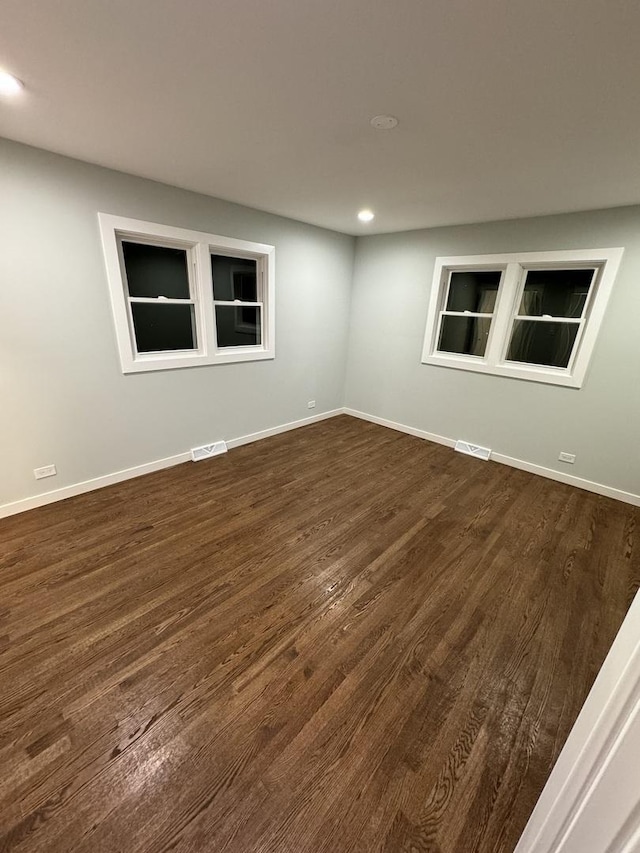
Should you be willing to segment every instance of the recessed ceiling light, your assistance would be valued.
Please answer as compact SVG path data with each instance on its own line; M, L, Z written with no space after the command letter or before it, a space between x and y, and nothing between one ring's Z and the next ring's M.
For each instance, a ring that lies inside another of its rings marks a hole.
M20 93L23 88L23 84L19 79L7 72L0 70L0 95L7 96L14 96Z
M395 128L398 124L398 119L390 115L378 115L373 117L370 121L371 126L379 130L387 130Z
M374 213L370 210L366 209L362 210L358 213L358 219L362 222L368 222L372 221L375 217Z

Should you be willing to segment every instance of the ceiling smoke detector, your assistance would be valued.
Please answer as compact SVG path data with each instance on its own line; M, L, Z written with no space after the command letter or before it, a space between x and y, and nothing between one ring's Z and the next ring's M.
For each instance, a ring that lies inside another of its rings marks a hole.
M370 121L372 127L379 130L387 130L395 128L398 124L398 119L390 115L378 115L373 117Z

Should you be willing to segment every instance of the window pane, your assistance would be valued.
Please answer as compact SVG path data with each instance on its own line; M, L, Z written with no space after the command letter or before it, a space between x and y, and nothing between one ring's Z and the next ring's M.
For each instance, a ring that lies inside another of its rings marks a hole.
M528 270L519 312L520 315L535 316L547 316L577 318L581 316L594 275L595 269Z
M261 308L256 306L242 307L218 305L215 309L217 337L218 347L252 346L261 344Z
M194 314L192 305L137 303L131 303L132 314L137 348L138 352L149 352L179 350L192 350L196 348Z
M493 313L495 305L501 275L501 271L460 271L451 273L446 310L459 312L468 311L480 313Z
M122 244L129 295L134 297L156 298L160 296L177 299L190 298L186 250L140 244L124 240Z
M487 318L449 316L444 315L442 319L440 338L438 346L439 351L480 356L484 356L492 319Z
M569 362L579 327L579 323L550 322L522 320L515 320L514 326L506 360L566 368Z
M214 296L215 301L231 301L238 300L252 302L259 301L257 297L257 262L251 259L222 256L211 254L211 261Z

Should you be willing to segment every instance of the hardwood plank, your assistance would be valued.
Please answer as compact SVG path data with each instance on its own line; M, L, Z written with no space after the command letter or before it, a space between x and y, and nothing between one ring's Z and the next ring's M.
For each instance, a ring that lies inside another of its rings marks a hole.
M421 440L344 416L239 448L207 462L179 466L0 521L0 851L198 851L323 853L425 851L432 853L511 853L640 582L639 509L499 465L482 463Z

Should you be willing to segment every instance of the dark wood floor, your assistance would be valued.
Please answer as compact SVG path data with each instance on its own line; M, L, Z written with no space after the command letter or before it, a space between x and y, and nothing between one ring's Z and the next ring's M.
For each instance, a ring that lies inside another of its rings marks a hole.
M493 463L483 463L409 436L344 416L231 451L227 456L150 475L0 522L0 851L229 851L233 853L367 853L405 851L511 853L638 585L640 555L636 530L640 510Z

